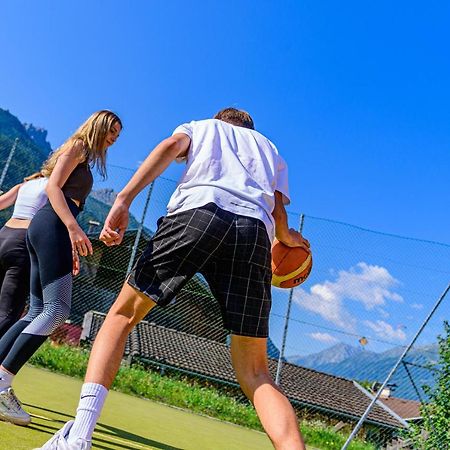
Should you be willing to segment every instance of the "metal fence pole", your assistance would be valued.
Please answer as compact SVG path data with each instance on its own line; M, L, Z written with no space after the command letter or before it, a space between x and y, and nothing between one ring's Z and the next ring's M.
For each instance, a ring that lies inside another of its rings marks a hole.
M2 172L2 174L0 178L0 193L3 193L2 188L8 169L15 151L19 138L15 138L15 139L13 144L6 162Z
M355 427L344 445L341 450L346 450L360 429L373 407L379 398L383 390L386 386L397 369L404 359L426 326L433 315L444 299L450 289L450 283L444 291L432 309L414 337L410 343L405 349L401 356L388 375L364 413Z
M148 191L141 219L138 228L134 242L127 270L127 274L130 273L133 266L135 257L136 255L139 242L141 236L148 207L153 189L155 181L150 184Z
M294 288L290 288L288 303L287 309L282 340L282 344L280 352L278 361L275 382L279 386L280 381L282 365L284 356L285 349L289 322ZM301 233L303 229L304 221L304 214L301 214L300 217L299 232Z

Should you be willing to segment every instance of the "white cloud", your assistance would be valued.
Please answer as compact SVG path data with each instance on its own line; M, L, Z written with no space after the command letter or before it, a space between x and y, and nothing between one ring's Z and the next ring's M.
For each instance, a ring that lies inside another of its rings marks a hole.
M386 316L387 312L380 308L390 301L403 302L403 298L392 290L400 283L383 267L368 264L361 262L347 271L339 271L335 281L326 281L320 284L313 285L308 293L305 289L297 288L294 292L294 300L299 307L318 314L324 319L346 330L355 331L356 327L356 318L351 315L344 306L344 300L351 300L362 304L366 310L372 310L376 308L381 315Z
M309 336L318 341L325 343L335 343L339 341L338 339L327 333L316 332L314 333L309 333Z
M317 284L312 286L309 293L301 289L296 289L294 292L294 301L302 308L318 314L324 319L344 329L351 331L355 331L356 319L349 314L344 308L342 302L342 298L335 293L333 289L333 284L327 281L323 284Z
M380 338L392 340L398 340L403 341L406 339L406 335L402 328L393 329L395 328L386 322L381 320L374 322L366 320L364 323L367 327L371 328Z
M418 310L422 310L424 307L424 305L422 304L414 303L410 305L411 307L412 308Z
M365 262L361 262L347 271L340 271L337 281L334 283L336 291L344 297L363 303L366 309L370 310L377 306L381 306L385 305L387 300L399 302L403 302L403 298L390 289L397 286L399 283L384 267L369 265Z

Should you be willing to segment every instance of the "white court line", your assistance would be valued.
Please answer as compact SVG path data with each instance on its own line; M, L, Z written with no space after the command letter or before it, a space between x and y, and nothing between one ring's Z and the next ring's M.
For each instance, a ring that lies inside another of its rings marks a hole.
M154 449L154 447L150 447L146 445L139 444L128 440L124 440L121 438L115 437L100 431L94 431L93 436L95 437L113 441L113 442L119 444L123 444L135 448L139 450L142 449L146 450L150 449ZM36 414L29 414L34 418L40 419L52 422L56 422L61 423L61 421L57 419L54 419Z
M119 444L123 444L138 449L154 449L154 447L144 446L141 444L136 443L128 440L124 440L120 438L115 437L108 434L102 434L104 433L98 431L94 431L94 437L101 438L114 441Z
M35 413L29 415L33 418L35 418L42 419L48 421L56 422L57 420L55 419L44 416L43 416L36 414L33 414Z

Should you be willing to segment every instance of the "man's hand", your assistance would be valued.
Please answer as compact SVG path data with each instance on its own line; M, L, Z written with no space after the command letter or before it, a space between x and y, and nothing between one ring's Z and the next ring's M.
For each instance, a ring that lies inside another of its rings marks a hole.
M292 228L290 228L286 234L285 236L279 237L277 236L278 240L282 242L286 245L290 247L303 247L307 248L311 247L309 241L304 238L303 237L300 232L299 232Z
M107 217L99 238L105 245L110 246L118 245L122 242L124 234L128 225L129 217L129 213L128 206L116 199Z
M289 228L287 214L283 201L283 194L276 190L274 194L275 201L274 210L271 212L275 222L275 237L281 242L290 247L303 247L306 249L310 247L309 241L303 238L301 233L292 228Z

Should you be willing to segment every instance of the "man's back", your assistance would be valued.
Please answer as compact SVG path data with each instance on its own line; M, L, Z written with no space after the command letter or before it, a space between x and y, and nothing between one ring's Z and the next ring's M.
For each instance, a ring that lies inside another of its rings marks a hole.
M186 159L186 169L177 188L168 204L168 213L171 214L201 206L211 201L225 210L238 214L258 218L265 223L269 236L273 237L273 219L271 215L274 205L274 191L278 190L288 198L287 168L283 159L279 156L278 151L271 141L255 130L233 125L220 120L209 119L200 121L195 121L179 126L173 133L184 133L190 137L191 143Z

